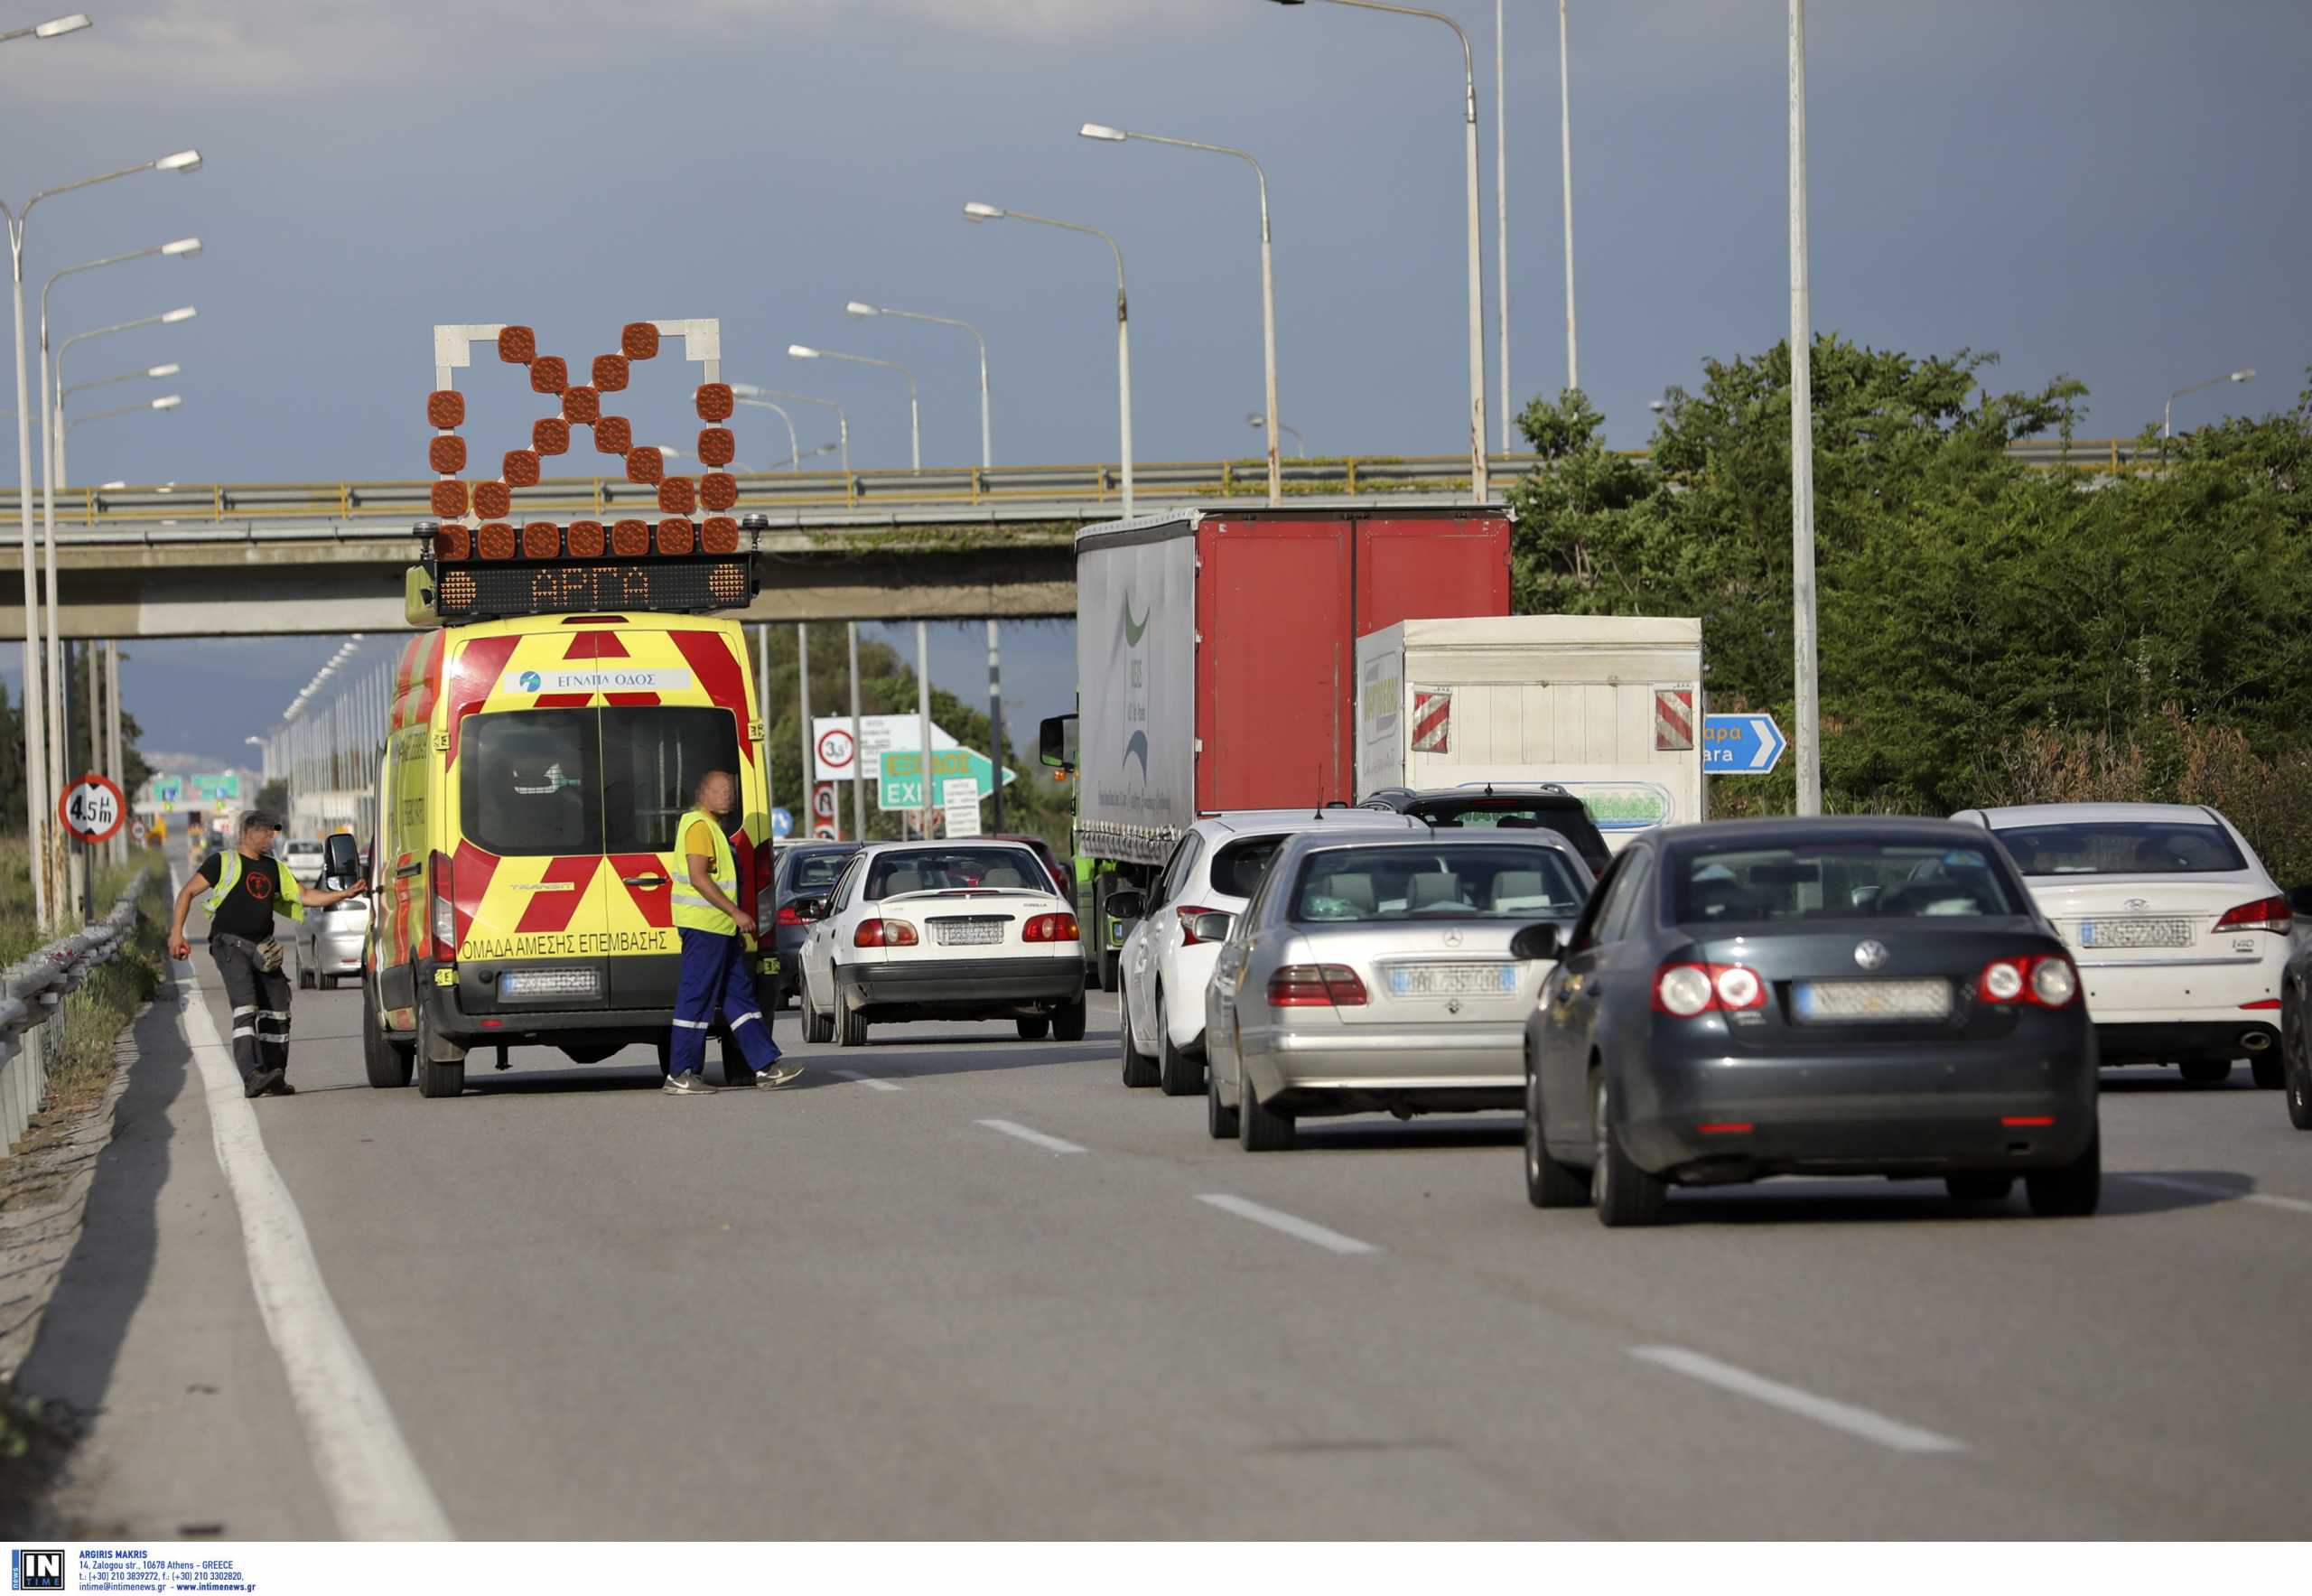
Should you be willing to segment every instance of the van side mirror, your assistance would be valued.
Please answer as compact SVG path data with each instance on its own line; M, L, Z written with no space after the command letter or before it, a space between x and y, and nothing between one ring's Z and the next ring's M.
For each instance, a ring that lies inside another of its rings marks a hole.
M1522 961L1553 960L1561 957L1562 940L1559 928L1553 923L1545 922L1526 927L1513 938L1509 950L1512 957Z
M357 839L350 835L340 833L330 835L324 840L322 875L326 891L350 884L360 877L359 848Z
M1076 770L1079 762L1079 717L1074 714L1045 718L1039 726L1039 761L1044 766L1065 770Z

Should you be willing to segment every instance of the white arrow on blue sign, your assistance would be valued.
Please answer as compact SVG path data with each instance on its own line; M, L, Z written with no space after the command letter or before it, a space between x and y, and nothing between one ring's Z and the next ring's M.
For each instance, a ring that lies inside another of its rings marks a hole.
M1767 774L1775 769L1788 742L1771 714L1709 714L1705 718L1703 759L1705 772L1713 775Z
M774 807L770 812L770 823L773 838L786 838L792 835L794 827L792 813L786 808Z

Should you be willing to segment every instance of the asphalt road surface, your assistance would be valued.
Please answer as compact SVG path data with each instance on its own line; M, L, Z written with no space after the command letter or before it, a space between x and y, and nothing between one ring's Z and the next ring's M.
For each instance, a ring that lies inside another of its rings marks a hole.
M2312 1405L2312 1139L2289 1128L2278 1093L2186 1089L2170 1070L2106 1072L2104 1211L2070 1222L1955 1208L1937 1184L1792 1181L1674 1198L1666 1228L1627 1233L1525 1203L1514 1117L1315 1123L1293 1153L1254 1156L1205 1136L1203 1104L1118 1085L1114 999L1097 996L1084 1044L1019 1043L1005 1025L881 1027L865 1050L803 1047L791 1013L777 1033L811 1070L790 1089L668 1099L646 1052L588 1069L475 1060L456 1102L363 1085L354 993L297 994L293 1098L252 1106L337 1311L448 1526L462 1537L1351 1536L2302 1536ZM88 1525L149 1535L331 1537L351 1518L315 1461L341 1421L325 1383L296 1391L259 1308L202 1081L167 999L150 1014L89 1220L23 1383L101 1411L62 1504ZM200 994L222 1035L226 1006L204 957Z

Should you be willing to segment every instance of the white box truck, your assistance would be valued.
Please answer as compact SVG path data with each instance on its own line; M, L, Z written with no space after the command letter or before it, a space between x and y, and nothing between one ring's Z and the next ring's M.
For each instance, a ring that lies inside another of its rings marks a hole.
M1704 819L1702 626L1694 618L1523 616L1411 621L1365 634L1357 640L1357 786L1364 798L1386 788L1423 789L1553 782L1580 796L1611 847L1644 829Z

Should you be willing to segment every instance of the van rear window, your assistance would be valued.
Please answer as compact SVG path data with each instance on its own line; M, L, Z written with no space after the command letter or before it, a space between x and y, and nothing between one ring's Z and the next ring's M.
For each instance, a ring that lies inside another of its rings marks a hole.
M501 856L667 852L698 779L710 769L738 772L735 720L729 710L713 707L628 705L599 709L527 709L473 715L465 724L460 755L461 821L465 835L477 846Z

